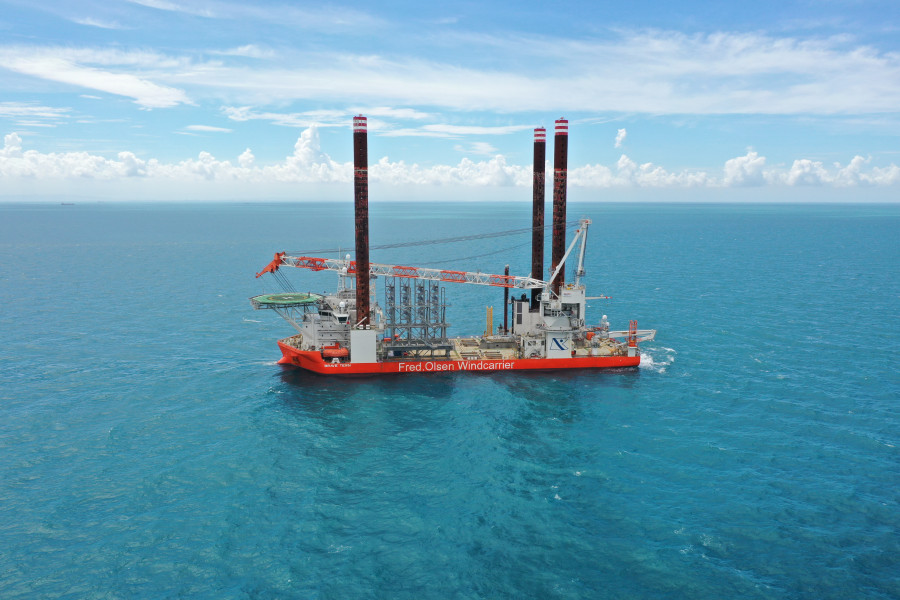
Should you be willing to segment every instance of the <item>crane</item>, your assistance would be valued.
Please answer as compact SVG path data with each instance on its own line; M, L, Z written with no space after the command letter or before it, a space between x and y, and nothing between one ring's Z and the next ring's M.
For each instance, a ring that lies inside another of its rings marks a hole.
M581 248L578 267L576 271L579 279L584 274L583 261L587 229L591 222L589 219L582 219L574 238L558 267L549 280L545 281L530 277L490 274L479 272L470 272L376 263L369 263L370 276L401 277L446 282L475 284L518 289L529 289L538 288L548 291L551 283L558 275L577 242L581 239ZM275 273L280 267L285 266L308 269L314 271L335 271L345 275L356 275L356 261L345 259L335 259L292 255L285 252L275 253L273 260L255 276L258 278L267 273Z

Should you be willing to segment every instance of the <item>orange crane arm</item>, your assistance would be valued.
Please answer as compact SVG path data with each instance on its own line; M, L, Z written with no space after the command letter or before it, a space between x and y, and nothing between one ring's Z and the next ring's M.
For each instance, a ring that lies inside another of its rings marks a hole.
M461 283L488 285L500 287L525 289L546 287L546 282L528 277L456 271L374 263L370 263L370 275L376 276L399 277ZM285 253L277 253L274 260L259 273L257 277L268 272L274 273L282 265L319 271L326 270L343 272L349 275L356 275L356 261L300 256L292 256Z
M260 277L266 273L273 273L278 270L282 263L282 260L285 254L284 251L280 253L275 253L274 258L262 271L256 274L256 278Z

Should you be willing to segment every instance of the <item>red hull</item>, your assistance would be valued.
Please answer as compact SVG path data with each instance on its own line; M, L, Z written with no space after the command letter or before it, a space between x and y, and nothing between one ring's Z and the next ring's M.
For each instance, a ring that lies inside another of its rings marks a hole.
M547 359L518 359L498 360L494 359L458 360L436 360L363 363L354 363L350 362L338 363L325 362L318 351L302 351L278 341L283 356L277 363L295 366L317 373L327 375L461 372L465 371L476 372L489 372L513 370L537 370L584 369L634 367L640 365L640 356L633 357L621 356L602 356Z

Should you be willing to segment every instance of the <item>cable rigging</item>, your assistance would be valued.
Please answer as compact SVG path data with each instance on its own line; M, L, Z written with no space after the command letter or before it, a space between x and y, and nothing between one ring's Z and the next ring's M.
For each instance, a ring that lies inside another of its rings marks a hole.
M532 232L537 228L529 227L517 229L495 232L445 238L396 243L370 246L370 250L380 250L452 243L509 236ZM322 249L305 251L292 251L287 254L298 256L310 256L318 254L330 254L339 253L352 247L351 245L343 248ZM566 222L566 230L574 228L579 224L579 220ZM545 225L543 229L550 229L552 225Z
M434 239L369 246L373 250L382 250L454 243L511 236L532 232L537 228L528 227L502 231ZM416 265L423 266L456 263L498 254L530 245L531 241L497 249L484 253L462 257L444 259L426 262L416 261ZM340 254L350 248L332 248L286 253L295 256L306 256L330 254ZM296 292L289 279L283 272L277 270L271 273L280 287L287 292ZM568 221L565 228L569 230L578 226L580 221ZM542 228L546 230L551 229L552 225L547 224Z

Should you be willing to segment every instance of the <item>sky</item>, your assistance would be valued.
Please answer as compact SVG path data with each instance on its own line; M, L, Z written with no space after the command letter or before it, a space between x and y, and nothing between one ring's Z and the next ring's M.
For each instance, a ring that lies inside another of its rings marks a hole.
M533 128L548 128L548 158L551 162L554 119L569 119L569 196L572 200L897 202L900 191L900 0L840 0L512 2L232 2L181 0L0 0L0 201L93 198L120 200L352 200L352 116L363 113L369 122L370 199L377 200L441 199L530 201Z

